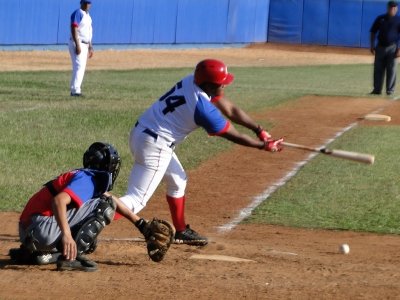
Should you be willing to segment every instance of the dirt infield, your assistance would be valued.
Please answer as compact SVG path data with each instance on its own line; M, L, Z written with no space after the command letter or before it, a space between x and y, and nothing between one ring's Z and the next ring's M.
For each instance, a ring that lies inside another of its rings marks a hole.
M89 256L99 264L99 271L93 273L73 272L56 272L54 266L23 266L12 264L6 256L9 248L19 247L17 229L18 213L0 213L0 299L135 299L139 298L196 299L398 299L400 294L400 253L400 237L338 231L296 229L272 226L238 225L225 232L219 227L231 223L241 211L253 202L254 197L264 192L310 154L303 151L287 148L280 154L270 154L237 146L233 151L219 155L201 165L198 169L188 172L187 205L186 219L195 229L211 238L211 243L204 247L173 245L164 261L158 264L148 260L144 243L130 240L141 236L126 220L115 221L102 232L99 248ZM311 64L371 63L371 73L373 57L364 49L333 48L266 44L251 46L243 49L199 50L160 50L98 51L89 63L88 69L161 67L161 61L168 67L194 66L201 58L212 57L221 59L231 66L257 65L264 66ZM255 115L257 119L274 119L276 126L269 132L294 143L299 143L306 138L316 148L364 115L386 106L380 113L392 115L392 121L381 126L400 125L400 103L382 98L325 98L309 96ZM0 52L1 70L70 69L68 52L64 51L48 52L33 51L12 53ZM156 217L169 219L168 207L163 195L155 195L140 215L146 218ZM350 244L350 255L340 254L338 250L341 243ZM224 261L226 255L251 261ZM194 258L195 255L211 255L214 260ZM359 126L378 123L371 121L360 121Z
M337 47L323 47L300 45L260 44L256 44L241 48L203 49L168 50L103 50L94 52L94 57L88 61L87 70L147 68L195 67L196 63L205 58L214 58L223 60L229 66L285 66L308 65L373 63L373 57L367 49L360 49ZM71 64L68 51L0 51L0 71L31 70L71 70Z

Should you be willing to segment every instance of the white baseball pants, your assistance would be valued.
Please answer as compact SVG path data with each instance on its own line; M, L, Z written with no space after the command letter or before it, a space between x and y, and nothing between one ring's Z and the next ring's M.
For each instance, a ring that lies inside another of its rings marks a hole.
M76 52L75 42L70 38L69 45L69 50L72 62L72 75L71 82L70 86L72 94L81 94L81 87L83 80L87 61L88 57L88 53L89 45L80 42L81 52L78 56Z
M176 198L184 196L187 181L186 174L174 151L174 146L159 136L156 136L153 132L153 136L145 132L146 128L139 124L131 130L129 145L135 160L134 165L131 171L126 195L119 198L136 214L145 207L148 201L155 191L162 180L166 185L166 192L168 196Z

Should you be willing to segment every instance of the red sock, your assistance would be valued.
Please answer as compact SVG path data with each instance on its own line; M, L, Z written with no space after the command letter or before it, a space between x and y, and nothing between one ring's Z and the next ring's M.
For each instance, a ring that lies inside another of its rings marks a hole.
M184 215L185 197L186 196L183 196L179 198L174 198L167 195L166 197L169 205L170 210L173 223L177 232L182 231L186 229L186 224Z

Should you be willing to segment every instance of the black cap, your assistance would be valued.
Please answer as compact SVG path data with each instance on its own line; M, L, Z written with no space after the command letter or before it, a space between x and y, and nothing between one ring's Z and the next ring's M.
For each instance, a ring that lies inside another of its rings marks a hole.
M389 1L388 3L388 7L397 7L398 6L397 2L393 1Z

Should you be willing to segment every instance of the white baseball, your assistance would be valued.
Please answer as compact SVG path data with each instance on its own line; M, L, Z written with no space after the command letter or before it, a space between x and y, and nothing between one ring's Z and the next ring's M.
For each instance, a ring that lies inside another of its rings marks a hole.
M348 245L346 244L342 244L339 249L340 253L347 254L350 252L350 249Z

